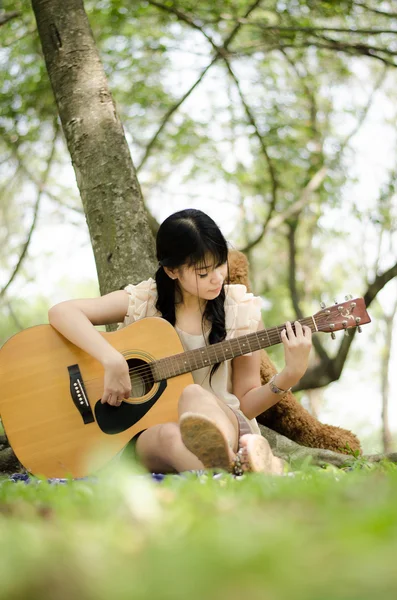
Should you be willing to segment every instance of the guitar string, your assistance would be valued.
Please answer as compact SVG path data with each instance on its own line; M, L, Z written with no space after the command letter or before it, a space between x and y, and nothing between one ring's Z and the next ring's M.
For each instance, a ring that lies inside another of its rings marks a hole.
M177 363L175 362L179 361L181 356L200 351L205 352L200 348L160 359L151 363L145 363L143 366L130 368L128 372L139 376L140 373L150 375L146 379L141 377L146 383L153 382L153 377L151 371L151 366L157 362L164 360L169 362L170 364L164 363L164 367L169 369L177 365L172 365L172 362ZM279 336L275 331L271 337L267 336L271 342L271 345L282 342ZM235 348L240 351L241 349L237 340L240 339L244 339L245 336L240 336L237 338L233 338L230 340L225 340L232 346L237 344L240 348ZM184 372L189 372L206 367L208 365L197 366L197 362L195 358L196 367ZM213 354L215 349L213 345L212 346L204 347L207 352ZM215 352L215 356L210 357L208 353L209 359L213 358L218 361L218 358ZM171 377L185 373L183 372L172 374ZM93 378L95 379L86 380L87 383L91 381L97 380L100 378ZM317 331L322 332L325 331L317 326ZM223 360L219 360L221 363L227 360L231 360L224 357ZM266 330L260 330L255 334L257 335ZM284 329L281 325L280 330ZM259 346L258 350L262 348Z
M257 337L265 331L267 339L271 342L270 346L274 345L282 342L279 331L285 329L284 325L276 327L257 331L247 336L241 336L220 342L219 344L228 344L231 346L237 346L237 350L241 353L241 347L238 340L244 340L251 335ZM165 361L172 361L176 362L180 360L183 355L187 355L195 353L206 353L210 359L213 358L218 362L223 362L229 359L224 356L222 360L218 360L216 345L206 346L205 347L187 351L173 355L160 359L154 362ZM147 369L148 366L155 363L147 363L141 367L135 367L129 369L129 373L138 373ZM312 324L312 317L301 320L302 322L306 320ZM255 350L249 350L250 353L261 349L263 347L261 346ZM258 342L258 339L254 339L250 341ZM317 331L324 331L319 329L317 325ZM270 331L272 329L277 329L277 331ZM170 366L164 363L165 367ZM208 366L203 363L203 367ZM272 334L269 337L269 332ZM197 368L197 364L196 366L195 371Z
M128 371L131 374L137 376L137 379L146 383L154 383L152 372L152 365L160 361L169 361L171 364L164 363L164 367L170 371L170 367L175 368L176 364L172 365L172 360L175 363L181 359L179 358L176 360L176 357L196 352L201 350L201 348L193 350L159 359L151 363L146 363L139 367L134 367ZM273 332L271 336L268 335L268 330L260 330L254 333L258 335L265 331L269 340L271 342L270 346L274 345L277 343L281 343L281 340L278 329L283 330L283 325L276 328L278 332ZM231 345L229 346L238 345L237 351L242 350L237 340L246 338L244 336L240 336L237 338L233 338L230 340L225 340L221 343L227 342ZM182 371L169 376L173 377L206 367L208 365L197 366L197 362L195 358L196 367L187 371ZM214 346L207 346L209 347L204 347L206 352L214 354ZM89 383L100 379L99 377L85 380L85 383ZM320 323L316 323L318 329L314 332L321 332L326 331L319 327ZM223 358L225 359L219 361L221 363L231 359ZM218 357L216 355L212 357L218 361ZM258 351L256 350L249 350L252 351ZM261 349L259 346L258 350Z
M219 362L223 362L229 359L224 356L222 360L218 360L215 345L212 345L187 351L159 359L151 363L146 363L142 366L129 369L129 373L139 374L140 372L147 371L151 365L161 361L176 362L180 360L182 356L197 353L198 357L200 351L210 358L214 358ZM279 330L281 331L286 328L282 326L257 331L247 336L239 336L236 338L232 338L229 340L224 340L219 344L225 344L231 346L231 347L236 346L233 350L242 351L238 340L242 340L251 335L258 337L261 333L265 332L268 339L271 343L270 346L274 345L281 342ZM208 366L203 363L203 367L197 367L197 362L195 358L196 364L194 370ZM261 346L255 350L249 350L249 352L259 350L263 346ZM172 365L164 363L164 367L169 367ZM277 329L277 331L270 331L272 329ZM260 340L250 340L258 342ZM312 325L312 321L310 317L310 322ZM87 382L94 380L86 380ZM309 321L309 318L304 319ZM269 330L271 335L269 336Z

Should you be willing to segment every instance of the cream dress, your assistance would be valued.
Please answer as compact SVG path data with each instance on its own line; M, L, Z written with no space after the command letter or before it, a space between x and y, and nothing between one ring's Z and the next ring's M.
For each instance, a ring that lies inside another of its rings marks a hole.
M261 299L248 292L243 284L224 285L225 291L225 311L226 339L230 339L257 331L261 316ZM220 364L219 368L213 376L210 387L209 379L211 366L196 370L192 372L194 382L215 395L243 417L248 424L252 433L260 433L256 419L248 420L240 409L239 399L232 392L232 361L228 360ZM122 323L120 323L118 330L142 318L149 317L161 317L160 312L156 309L157 291L155 280L151 278L136 285L130 284L123 289L129 293L129 304L127 313ZM175 327L179 337L185 350L191 350L208 345L208 336L189 334Z

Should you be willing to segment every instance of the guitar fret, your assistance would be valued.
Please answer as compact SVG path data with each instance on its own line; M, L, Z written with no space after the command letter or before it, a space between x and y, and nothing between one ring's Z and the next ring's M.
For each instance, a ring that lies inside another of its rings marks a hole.
M225 353L223 344L219 344L219 346L222 351L223 356L223 360L228 360L226 359L226 355Z
M260 344L258 334L258 332L255 332L255 339L256 345L255 350L258 350L260 348Z
M243 353L243 352L240 345L239 338L237 337L238 338L234 338L239 350L239 354L242 355Z
M177 374L175 371L174 362L175 360L173 356L170 356L168 362L168 367L171 373L171 377L176 376Z
M174 377L183 373L190 372L221 362L265 348L281 342L281 331L285 329L285 325L260 330L244 336L240 336L219 342L213 345L184 352L170 357L166 357L157 361L157 377L164 378ZM316 325L311 316L310 318L301 320L302 325L308 324L312 331L318 331Z
M165 357L167 358L163 359L165 362L165 366L168 377L167 378L171 376L171 362L170 357Z
M190 367L189 353L187 351L185 354L183 372L185 373L190 371L191 370Z
M227 360L231 360L230 359L232 356L231 348L226 346L225 344L226 356L227 356Z
M203 350L202 353L201 359L203 362L203 367L206 366L208 366L209 362L209 358L206 350ZM207 358L206 359L204 358L207 354Z
M213 346L212 346L214 354L215 354L216 363L223 362L218 358L217 349L215 345Z
M282 342L281 333L287 326L283 325L257 331L250 334L222 341L215 344L160 359L151 364L152 373L155 380L172 377L218 363L233 359L235 357L247 354ZM307 325L313 333L320 331L326 331L329 326L322 313L317 313L316 318L313 316L298 320L302 326ZM351 310L357 305L353 304ZM292 326L295 331L294 322Z
M196 357L196 353L195 351L191 351L191 356L194 360L195 362L195 366L197 370L199 368L197 362Z

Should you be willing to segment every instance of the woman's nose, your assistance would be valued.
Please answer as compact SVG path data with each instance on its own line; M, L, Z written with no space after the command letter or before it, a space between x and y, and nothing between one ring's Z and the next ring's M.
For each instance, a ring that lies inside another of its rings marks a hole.
M220 285L222 282L223 284L223 275L221 271L215 270L212 279L212 283Z

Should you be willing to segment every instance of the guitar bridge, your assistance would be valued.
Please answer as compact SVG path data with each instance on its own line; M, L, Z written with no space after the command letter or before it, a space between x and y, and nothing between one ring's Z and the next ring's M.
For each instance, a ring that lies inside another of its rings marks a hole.
M77 409L81 415L85 425L95 421L91 407L89 403L86 391L78 365L76 364L68 367L70 383L70 390L72 399Z

